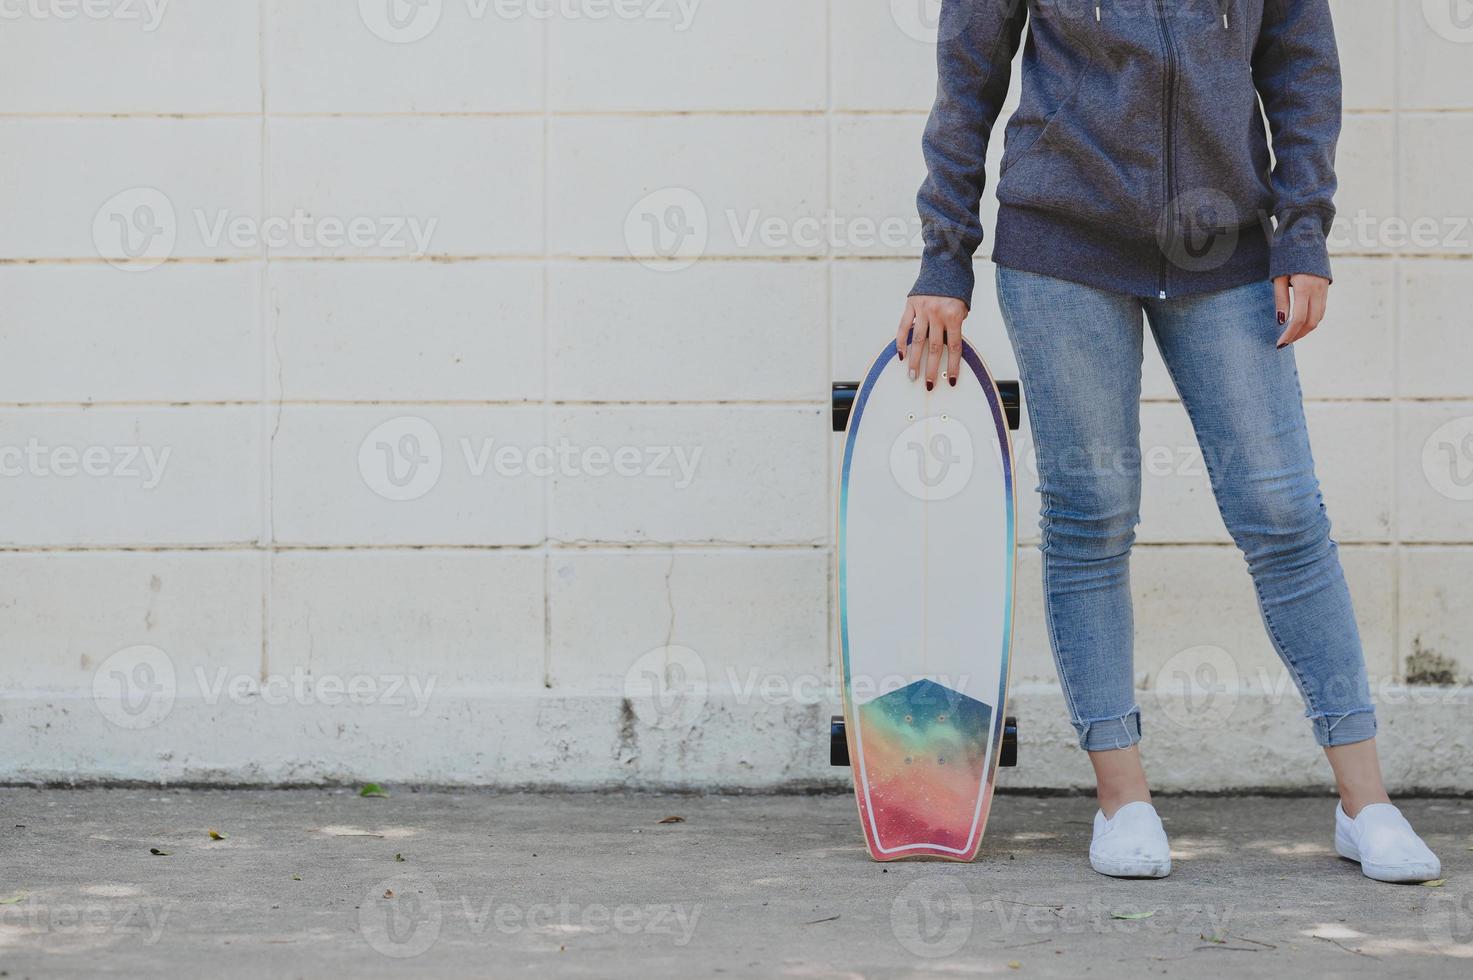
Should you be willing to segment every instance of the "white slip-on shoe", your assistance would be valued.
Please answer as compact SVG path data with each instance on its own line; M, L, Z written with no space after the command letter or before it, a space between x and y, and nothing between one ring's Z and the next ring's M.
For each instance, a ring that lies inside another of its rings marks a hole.
M1107 818L1098 810L1094 819L1094 832L1090 850L1090 863L1094 870L1105 875L1124 878L1161 878L1170 874L1171 864L1169 842L1160 818L1152 805L1146 802L1132 802L1121 807L1112 818Z
M1363 875L1376 880L1395 883L1418 883L1438 879L1441 874L1440 861L1415 832L1396 806L1386 803L1366 805L1353 820L1346 815L1341 805L1337 803L1335 814L1335 848L1341 857L1360 863Z

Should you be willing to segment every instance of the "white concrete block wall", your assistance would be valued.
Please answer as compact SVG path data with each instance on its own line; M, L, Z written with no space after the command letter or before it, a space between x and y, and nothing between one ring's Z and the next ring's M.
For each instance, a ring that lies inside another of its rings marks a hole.
M829 381L858 377L889 333L915 270L919 137L935 86L927 0L637 0L628 4L254 2L42 3L5 20L0 56L0 451L0 780L97 779L245 782L371 779L509 785L764 786L841 781L824 756L836 657L831 595L834 453L826 412ZM1348 85L1336 285L1329 320L1299 354L1321 476L1358 610L1396 784L1473 790L1473 700L1461 689L1405 686L1409 655L1449 658L1460 681L1473 673L1467 584L1473 559L1473 380L1465 352L1473 322L1473 194L1460 166L1473 154L1473 32L1437 5L1334 0ZM1164 788L1319 785L1325 777L1284 674L1262 632L1242 562L1221 527L1185 416L1154 353L1146 364L1143 440L1154 456L1135 571L1139 685L1154 776ZM1013 786L1081 786L1086 775L1061 706L1043 624L1036 550L1020 551L1015 708L1024 719L1024 766L1003 776ZM970 335L1000 377L1016 374L983 261ZM1020 520L1029 547L1038 539L1026 424Z

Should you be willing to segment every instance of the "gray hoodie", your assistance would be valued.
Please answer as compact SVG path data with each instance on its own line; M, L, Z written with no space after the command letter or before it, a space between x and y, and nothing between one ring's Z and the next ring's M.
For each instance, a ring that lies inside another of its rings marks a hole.
M1334 218L1335 150L1341 126L1341 78L1328 0L944 0L939 21L937 98L923 138L929 176L917 196L925 243L921 272L912 294L952 296L970 304L974 283L972 257L983 237L978 211L989 139L1007 93L1013 57L1026 32L1020 107L1009 122L997 189L1000 204L993 254L995 263L1137 296L1176 296L1228 288L1263 278L1302 273L1331 277L1325 238Z

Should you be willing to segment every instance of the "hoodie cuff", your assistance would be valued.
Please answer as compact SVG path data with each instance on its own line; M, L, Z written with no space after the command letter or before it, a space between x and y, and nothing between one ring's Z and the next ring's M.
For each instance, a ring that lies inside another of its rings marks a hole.
M971 253L961 254L953 247L927 244L923 254L919 276L909 295L945 296L959 299L971 308L975 279Z
M1318 212L1306 211L1281 217L1271 245L1270 279L1299 274L1313 275L1329 280L1333 280L1326 238L1326 217Z

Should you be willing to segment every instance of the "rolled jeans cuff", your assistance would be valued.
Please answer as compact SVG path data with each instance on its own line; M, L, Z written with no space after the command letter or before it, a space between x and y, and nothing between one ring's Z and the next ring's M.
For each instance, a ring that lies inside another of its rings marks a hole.
M1377 723L1374 708L1370 706L1339 714L1323 713L1311 716L1315 738L1321 747L1333 747L1365 741L1374 737L1377 731Z
M1090 752L1126 749L1141 741L1141 713L1138 705L1125 715L1112 718L1073 721L1074 727L1079 734L1080 748Z

